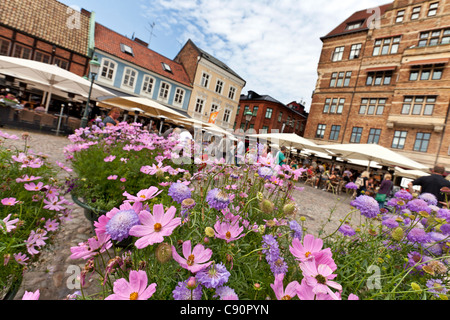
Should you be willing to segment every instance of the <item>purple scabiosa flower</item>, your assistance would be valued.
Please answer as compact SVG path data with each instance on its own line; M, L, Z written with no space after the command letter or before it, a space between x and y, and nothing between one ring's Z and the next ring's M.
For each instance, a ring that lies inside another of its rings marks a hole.
M422 193L424 194L420 194L418 198L424 200L428 205L432 205L436 206L438 204L438 200L437 200L436 196L430 193Z
M386 206L391 207L392 207L398 210L402 210L406 208L406 204L405 200L396 198L392 198L387 201Z
M441 209L437 211L436 217L441 219L445 219L450 222L450 209L442 208Z
M293 220L292 219L289 223L289 226L292 232L292 233L293 238L296 238L300 240L302 239L302 228L297 221Z
M411 242L426 243L430 241L430 237L428 233L424 230L419 228L414 228L410 230L407 235L407 239Z
M393 229L399 226L399 223L393 218L387 218L382 221L382 225L383 225L391 229Z
M217 188L210 190L207 195L206 200L208 202L209 206L215 209L220 210L227 208L229 204L231 201L229 197L226 193L222 191Z
M219 297L221 301L222 300L239 300L238 296L237 295L233 289L227 286L223 286L218 288L217 287L215 295L212 297L216 298Z
M410 193L406 190L399 190L393 195L397 198L408 201L413 199L413 197L411 193Z
M425 265L427 261L431 260L431 258L416 251L411 251L413 252L408 253L408 260L407 267L414 267L417 271L421 271L423 266Z
M183 183L179 182L176 182L171 185L168 191L168 195L172 197L172 198L175 202L180 203L184 200L190 198L191 198L191 191L189 187Z
M442 233L442 234L447 236L450 235L450 224L444 224L440 226L440 230Z
M350 204L361 212L362 215L368 218L373 218L377 216L380 212L380 210L378 202L372 197L365 195L360 195L360 196L353 200Z
M261 250L266 256L266 260L270 266L271 270L274 275L287 272L288 266L281 255L280 256L279 245L277 241L274 236L270 235L264 235L263 238L263 247L267 249Z
M429 289L428 292L433 293L435 297L440 297L440 295L446 295L448 291L448 290L445 285L444 286L442 280L438 279L431 279L427 281L426 285L428 288Z
M139 217L134 210L121 210L114 215L107 223L105 227L106 233L110 235L112 240L120 241L127 238L129 236L129 232L132 227L140 223Z
M344 236L348 236L350 237L355 235L356 233L355 231L351 226L347 224L343 224L343 225L339 227L338 231L342 233Z
M416 212L425 211L429 213L431 211L429 207L428 206L427 202L421 199L413 199L406 204L406 207L413 212Z
M346 184L345 187L347 189L357 190L358 188L358 187L354 182L350 182Z
M216 288L225 284L228 280L230 273L222 263L217 264L212 264L211 266L200 271L195 275L200 284L207 288Z
M191 279L188 279L183 282L178 282L178 284L176 288L172 291L173 296L175 300L201 300L202 296L202 287L199 285L192 289L188 288L188 283Z
M273 168L265 166L261 166L258 170L258 175L263 178L266 179L270 179L274 174Z

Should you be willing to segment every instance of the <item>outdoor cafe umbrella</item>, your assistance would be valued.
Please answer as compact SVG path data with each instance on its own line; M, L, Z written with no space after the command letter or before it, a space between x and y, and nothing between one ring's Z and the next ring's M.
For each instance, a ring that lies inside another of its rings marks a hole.
M18 58L5 56L0 56L0 74L11 76L19 79L46 86L48 94L45 108L47 113L52 93L55 88L61 90L83 96L88 97L91 84L92 82L67 70L61 68L56 65L52 65L32 60ZM103 96L112 95L112 93L93 83L90 99L97 99Z
M389 149L376 144L338 144L336 145L321 145L322 148L334 154L335 156L348 159L363 160L367 160L368 162L367 168L370 169L371 162L376 162L380 165L385 166L398 166L398 167L416 170L428 170L427 166L423 165Z
M294 133L268 133L266 134L262 134L248 135L251 137L255 137L260 140L269 140L273 143L280 145L278 146L294 147L299 150L306 149L323 152L325 152L322 147L309 140L298 135Z

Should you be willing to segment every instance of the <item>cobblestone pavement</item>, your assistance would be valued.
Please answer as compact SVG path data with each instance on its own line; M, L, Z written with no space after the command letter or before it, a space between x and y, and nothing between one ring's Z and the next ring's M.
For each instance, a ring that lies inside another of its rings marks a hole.
M24 279L15 299L21 299L25 291L34 291L40 288L40 300L61 300L78 290L72 286L74 271L78 266L81 270L84 266L84 260L75 261L70 259L70 247L75 246L85 241L93 235L90 222L85 218L83 209L74 204L71 220L62 225L54 237L52 243L43 250L38 261L25 272ZM336 230L340 223L340 219L344 219L350 211L350 197L344 193L338 196L328 192L298 183L299 187L304 187L304 191L295 191L293 195L299 207L299 215L306 218L305 226L308 233L316 235L323 228L326 235ZM37 153L41 152L47 155L51 163L56 161L64 162L63 147L71 142L66 137L47 134L30 132L31 138L29 142L30 149ZM22 140L13 141L8 139L6 145L23 149L24 144ZM1 131L21 137L23 131L9 128L0 128ZM90 287L89 283L84 293L89 294ZM64 179L64 173L57 178Z

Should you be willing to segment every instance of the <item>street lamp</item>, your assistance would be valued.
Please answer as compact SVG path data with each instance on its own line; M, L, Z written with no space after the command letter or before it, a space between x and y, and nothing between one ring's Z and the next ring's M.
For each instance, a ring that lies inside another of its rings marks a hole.
M83 116L81 120L81 127L84 128L87 126L89 111L90 98L94 81L96 76L98 73L100 68L100 64L98 61L97 56L93 56L95 57L90 61L90 67L91 81L89 93L87 100L86 107Z
M249 110L247 110L244 114L246 121L245 129L247 132L247 129L248 125L251 120L253 116L253 113Z

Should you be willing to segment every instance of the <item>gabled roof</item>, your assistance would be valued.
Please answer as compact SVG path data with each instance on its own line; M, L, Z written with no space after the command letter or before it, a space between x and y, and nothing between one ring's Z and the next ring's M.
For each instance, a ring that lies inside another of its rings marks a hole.
M373 19L375 11L368 9L358 11L353 14L324 37L321 37L321 40L337 36L349 34L362 31L365 31L369 29L369 24ZM380 9L380 14L381 16L393 5L391 3L376 7ZM348 29L348 26L359 22L361 23L359 27Z
M201 57L233 75L238 78L245 82L247 82L241 77L227 65L223 62L216 58L212 55L196 46L194 42L190 39L186 42L192 44L192 45L198 52Z
M87 56L88 49L89 27L89 17L81 13L71 9L70 7L55 0L35 0L31 1L17 0L2 0L0 3L0 25L6 26L19 31L82 55ZM78 19L71 20L72 15Z
M135 65L143 68L184 85L190 87L192 87L188 76L183 66L176 62L150 49L141 43L131 39L116 32L96 22L95 33L95 48ZM124 52L124 45L132 49L132 54ZM164 64L170 67L170 71L166 71L164 68Z

